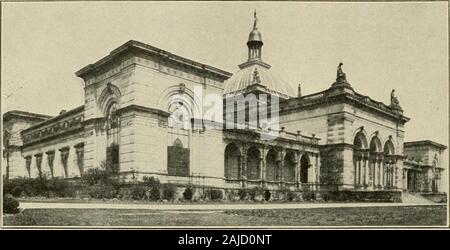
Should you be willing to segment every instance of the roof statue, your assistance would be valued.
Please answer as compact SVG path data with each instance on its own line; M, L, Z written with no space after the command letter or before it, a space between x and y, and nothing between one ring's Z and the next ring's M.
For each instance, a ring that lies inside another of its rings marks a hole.
M398 99L395 95L395 90L394 88L391 92L391 106L400 106L399 103Z
M253 74L253 79L252 84L259 84L261 81L259 75L259 73L256 67L255 68Z
M301 97L302 95L301 89L301 85L299 82L298 87L298 97Z
M336 81L339 82L346 82L346 75L342 70L343 63L341 62L340 62L337 68L337 76Z

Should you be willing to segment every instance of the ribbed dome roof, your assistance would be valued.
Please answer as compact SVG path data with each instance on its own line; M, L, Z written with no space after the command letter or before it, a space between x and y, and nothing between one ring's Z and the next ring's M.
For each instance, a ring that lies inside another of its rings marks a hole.
M250 32L248 42L255 41L263 42L262 41L262 37L261 32L260 32L256 29L254 29Z
M225 82L224 94L234 94L243 93L247 87L252 86L250 85L258 84L265 87L268 93L279 95L281 97L287 98L295 96L295 93L288 83L282 80L282 78L277 75L273 74L269 68L256 63L250 65L241 69ZM255 74L255 70L258 72Z

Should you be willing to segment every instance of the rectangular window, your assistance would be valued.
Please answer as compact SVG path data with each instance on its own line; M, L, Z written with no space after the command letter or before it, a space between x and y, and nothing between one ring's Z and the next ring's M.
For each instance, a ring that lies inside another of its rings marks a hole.
M66 147L59 149L61 157L61 162L63 167L65 179L69 177L68 170L68 162L69 152L70 148L69 147Z
M77 165L79 169L80 176L83 176L84 170L84 144L82 143L75 145L77 160Z
M26 158L25 156L26 163L26 167L29 178L31 178L31 164L32 156L27 156Z
M168 149L168 175L183 176L189 176L190 174L189 165L190 161L189 160L190 150L179 146L169 146Z
M50 170L51 177L54 178L54 172L53 163L55 155L55 153L53 149L52 151L50 151L46 152L47 156L48 165Z
M38 172L38 176L41 177L42 177L42 170L41 166L42 162L42 153L37 154L35 155L36 161L36 165Z

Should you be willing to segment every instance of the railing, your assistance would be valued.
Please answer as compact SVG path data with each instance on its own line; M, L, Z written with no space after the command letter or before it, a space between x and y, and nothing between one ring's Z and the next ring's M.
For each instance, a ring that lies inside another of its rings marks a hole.
M311 136L311 137L303 135L298 133L286 132L281 132L280 135L280 137L292 140L295 140L307 143L315 144L319 144L318 143L320 139L315 137L316 136Z

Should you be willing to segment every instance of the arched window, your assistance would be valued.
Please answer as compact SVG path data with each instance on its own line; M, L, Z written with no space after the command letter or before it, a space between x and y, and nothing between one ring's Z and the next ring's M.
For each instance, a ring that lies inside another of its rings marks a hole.
M256 180L259 178L260 166L260 153L259 149L253 146L248 149L247 154L247 179L250 180Z
M306 154L302 156L300 162L300 182L303 183L308 183L308 170L310 163L309 158Z
M381 140L377 137L379 136L375 136L371 139L369 147L369 158L370 156L369 165L369 181L371 185L375 188L380 186L382 184L381 181L381 173L382 163L381 158L382 160L380 153L382 153L382 147Z
M230 179L237 179L241 176L239 174L240 164L240 157L241 157L239 149L234 143L231 143L226 146L225 153L225 178Z
M395 157L392 156L395 154L395 150L394 145L391 139L387 140L389 141L386 141L384 146L383 153L384 160L383 163L383 172L382 181L385 186L386 187L391 188L389 187L393 187L394 181L394 170L396 162Z
M170 115L168 119L168 126L176 128L189 129L190 122L191 116L191 112L189 108L185 103L180 101L181 102L175 102L170 105L169 110Z
M294 151L293 153L292 151L287 153L284 160L283 173L283 177L284 181L289 182L295 182L295 169L296 161Z
M269 181L278 181L278 156L278 152L274 149L270 149L266 157L266 179Z
M366 138L364 134L361 129L355 136L353 144L353 153L354 175L354 181L355 187L361 185L368 183L365 177L365 176L367 169L366 164L364 160L364 155L363 150L367 148L367 142Z
M107 110L106 118L107 146L107 159L106 157L107 164L113 171L118 172L119 170L119 148L120 126L120 120L117 114L117 109L118 107L117 102L112 102L109 106Z

